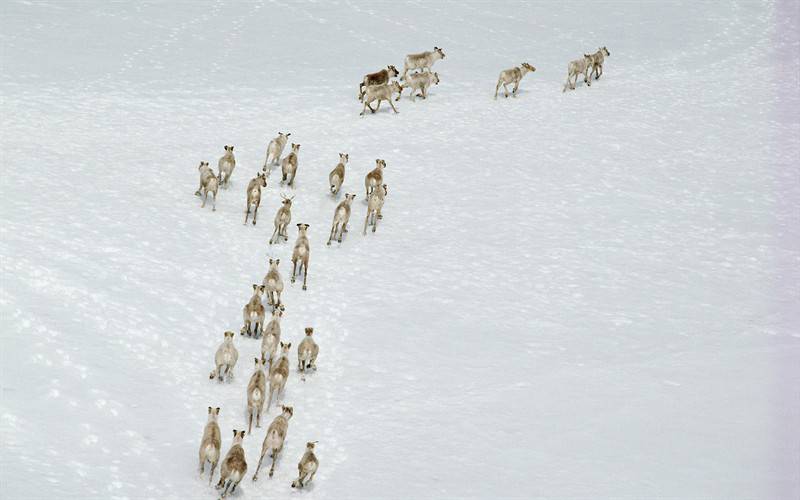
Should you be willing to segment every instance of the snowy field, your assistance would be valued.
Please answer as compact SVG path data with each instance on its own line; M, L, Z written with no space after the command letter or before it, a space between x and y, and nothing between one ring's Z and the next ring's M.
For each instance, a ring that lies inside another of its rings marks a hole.
M245 429L245 388L261 341L235 336L240 358L230 385L207 380L224 330L239 331L243 306L266 272L268 258L279 258L286 285L283 339L293 342L291 361L306 326L313 326L321 350L317 372L300 381L294 361L283 401L295 408L274 478L251 481L267 425L277 414L275 407L244 441L250 470L234 498L373 499L467 498L790 499L800 498L800 81L800 2L764 2L351 2L35 2L4 0L0 6L2 180L0 221L2 356L0 419L1 498L215 498L218 494L196 470L207 406L220 406L223 455L230 446L232 429ZM356 88L363 75L437 45L447 53L434 67L442 79L426 100L401 99L396 116L384 105L379 113L361 118ZM295 190L279 186L275 171L264 193L257 226L243 225L246 183L262 166L266 143L281 129L302 146ZM327 177L341 151L351 155L343 192L356 193L350 231L342 244L324 246L337 200L327 193ZM237 164L230 189L221 190L214 213L195 196L200 160L216 165L225 144L235 145ZM378 157L385 159L389 193L377 233L361 236L365 209L363 179ZM610 51L601 80L562 94L567 62L604 44ZM311 259L308 291L289 285L290 257L298 222L310 223ZM498 71L524 62L538 69L524 78L518 98L492 100ZM296 195L288 243L267 246L281 192ZM318 440L319 473L304 492L291 489L306 441Z

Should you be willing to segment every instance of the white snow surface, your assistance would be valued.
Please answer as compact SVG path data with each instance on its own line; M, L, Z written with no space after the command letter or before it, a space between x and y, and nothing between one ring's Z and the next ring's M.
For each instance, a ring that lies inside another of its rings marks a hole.
M213 498L219 494L197 473L197 455L208 406L221 406L222 454L229 448L233 429L245 429L245 388L261 341L235 336L240 358L231 384L208 381L215 351L226 330L240 330L242 306L266 273L268 257L279 258L286 285L283 339L293 344L285 398L295 411L274 477L250 481L273 409L244 441L249 470L234 498L661 498L788 499L800 497L800 215L800 84L800 26L797 1L753 2L353 2L35 2L6 0L0 7L2 162L0 230L2 343L0 480L3 498ZM437 44L447 55L433 67L442 80L426 100L401 99L396 116L387 107L362 119L356 93L361 76ZM261 167L267 142L280 130L302 145L295 190L279 186L276 170L269 179L256 226L243 225L246 183ZM341 151L351 155L342 192L356 193L350 231L342 244L325 245L335 205L326 181ZM234 144L237 163L231 187L220 192L215 213L195 196L201 159L215 167L225 144ZM389 193L377 233L360 234L366 209L362 180L377 158L385 159ZM562 94L567 62L604 44L610 51L601 80ZM289 284L291 250L299 221L312 225L309 289ZM492 100L497 73L525 60L538 69L524 78L518 98ZM310 325L321 348L317 371L302 381L295 368L295 348ZM281 192L296 195L289 243L267 246ZM319 473L304 492L290 487L306 442L318 439Z

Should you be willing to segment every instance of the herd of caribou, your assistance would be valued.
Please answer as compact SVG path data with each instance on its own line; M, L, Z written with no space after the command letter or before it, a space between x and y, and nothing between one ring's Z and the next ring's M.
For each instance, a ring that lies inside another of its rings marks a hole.
M265 401L268 413L274 398L282 397L290 372L289 354L292 342L281 342L281 319L285 311L281 296L284 286L279 269L280 259L269 259L269 267L261 284L252 284L253 294L243 309L243 324L240 335L261 340L260 355L254 358L255 367L246 389L247 431L233 430L233 443L221 463L218 487L223 498L234 491L247 472L247 462L242 444L245 435L251 433L253 421L259 429ZM429 87L439 84L439 74L431 71L433 64L446 56L441 48L405 57L402 76L395 66L390 65L381 71L365 75L359 87L358 98L363 104L362 116L368 108L374 114L386 100L396 113L392 99L399 101L403 91L410 88L412 101L417 97L427 98ZM288 155L281 157L291 134L281 132L268 143L263 167L246 185L245 225L251 219L256 226L261 197L273 167L280 166L281 183L293 188L298 169L300 144L292 143ZM236 165L233 146L225 145L216 174L207 162L199 162L200 184L195 194L203 198L201 207L205 207L208 195L212 194L212 210L216 210L216 198L220 187L228 188ZM389 188L383 181L384 160L377 158L375 168L367 173L364 180L367 208L362 234L370 227L375 233ZM264 458L269 453L272 460L269 476L273 476L276 460L283 447L294 408L283 404L281 411L268 426L255 472L252 478L256 482ZM218 420L220 408L208 407L208 416L199 451L200 474L204 472L206 462L210 462L209 484L221 459L221 438ZM574 89L579 75L583 74L585 83L591 86L591 78L599 79L602 74L605 57L611 55L605 46L570 63L565 88ZM235 333L227 330L214 358L214 368L208 377L222 382L231 380L239 355L234 343ZM292 283L302 274L302 289L306 291L310 253L309 224L297 223L298 235L292 251ZM343 200L336 206L327 245L335 240L341 243L348 228L355 194L345 193ZM308 326L297 350L297 370L303 377L308 370L315 370L319 349L313 337L314 329ZM270 245L288 241L288 230L292 217L293 196L281 195L282 201L274 219L274 230L269 240ZM314 452L317 441L310 441L298 465L298 477L292 483L292 487L301 488L311 482L320 464ZM522 78L537 69L526 62L500 73L495 90L495 100L502 85L505 97L510 96L507 85L514 84L510 94L515 97ZM350 154L340 153L338 162L327 178L331 196L339 197ZM268 307L271 315L269 322L265 323ZM391 79L398 77L403 84Z
M399 113L392 102L392 97L396 94L395 102L399 101L405 89L411 89L411 98L413 102L417 97L427 98L429 88L434 85L438 85L440 81L438 73L430 72L435 61L446 58L442 48L434 47L433 51L406 55L402 76L393 64L379 71L365 75L359 86L358 98L363 103L362 116L369 110L373 113L378 111L382 101L387 101L394 112ZM591 87L591 78L599 79L603 72L605 57L611 56L605 45L592 54L584 54L582 58L572 61L568 65L568 76L562 92L576 87L578 76L583 74L586 85ZM510 95L515 97L522 79L528 72L535 72L536 68L524 61L520 66L501 71L496 85L494 97L496 100L501 85L504 90L504 97L509 97L508 85L514 84ZM391 79L399 76L399 82ZM377 102L375 109L370 104ZM409 70L414 72L409 75Z
M199 451L200 474L210 462L209 484L219 463L220 477L217 486L223 498L233 492L247 471L247 462L242 444L245 435L251 433L254 419L256 428L260 428L262 412L269 412L273 400L282 397L290 372L289 353L293 343L281 341L281 319L285 310L281 297L284 285L279 269L280 259L269 259L269 266L262 283L252 285L253 294L243 308L243 324L239 335L262 340L260 355L254 358L255 366L246 390L247 418L247 432L233 429L233 442L226 456L221 460L221 440L218 419L220 408L210 407ZM281 156L292 134L281 132L268 143L264 166L246 185L245 225L251 217L255 226L262 194L273 167L281 165L281 183L293 188L298 168L300 144L292 144L286 157ZM208 194L212 195L212 210L216 210L216 199L219 188L229 187L236 164L234 146L224 145L224 155L219 160L216 174L205 160L199 164L200 184L195 194L203 198L201 208L206 205ZM385 160L377 158L375 168L367 173L364 180L367 205L363 234L370 228L375 233L389 187L383 182L383 171L386 166ZM280 414L275 417L267 429L253 480L257 479L264 458L269 454L272 462L268 476L273 477L276 461L282 449L294 410L292 406L282 405ZM227 331L214 357L214 368L208 377L222 382L231 380L240 354L234 344L235 332ZM292 284L302 275L302 289L306 291L310 255L309 224L298 223L298 234L292 253ZM304 378L306 371L315 370L319 347L313 338L314 328L306 327L304 337L297 347L297 369ZM355 194L345 193L344 198L335 208L328 244L335 240L341 243L348 228ZM288 241L288 229L292 219L293 196L281 195L282 201L274 219L274 230L269 240L270 245ZM307 442L305 451L298 465L298 476L291 487L301 488L311 482L319 465L314 449L317 441ZM338 163L328 176L329 194L338 198L344 181L349 154L340 152ZM268 310L272 316L265 325Z

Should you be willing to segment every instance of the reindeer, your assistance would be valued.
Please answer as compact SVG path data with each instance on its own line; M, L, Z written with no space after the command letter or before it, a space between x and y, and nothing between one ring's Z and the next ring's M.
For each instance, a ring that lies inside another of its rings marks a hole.
M366 175L365 179L366 197L368 200L374 189L383 183L383 169L386 168L386 161L381 159L376 159L376 167Z
M262 358L268 359L271 366L274 359L281 336L281 319L285 309L283 305L274 308L273 311L272 318L263 331L261 350Z
M292 488L302 488L312 481L315 474L318 468L319 463L314 453L314 449L317 442L307 442L306 450L299 463L298 464L298 470L299 474L297 479L292 482Z
M401 94L402 88L399 83L393 81L392 83L367 87L361 101L363 102L364 106L360 115L363 116L366 112L367 108L369 108L372 114L379 110L382 101L387 101L390 105L395 113L399 113L392 102L392 95L395 93ZM374 110L370 105L370 104L376 100L379 102Z
M282 204L275 215L274 224L275 229L273 234L269 241L269 244L277 243L283 235L284 241L288 241L288 236L287 231L288 225L291 221L291 211L292 201L294 197L288 198L283 194L281 194Z
M575 90L576 86L579 73L584 75L584 82L589 86L591 86L591 82L588 76L589 69L591 68L592 62L592 57L585 53L582 58L570 62L568 66L568 76L565 84L562 93L566 91L567 87ZM570 81L574 76L574 82Z
M314 329L311 326L304 329L306 335L300 343L298 347L298 371L304 372L308 369L312 368L316 370L315 362L319 352L319 348L313 338Z
M267 177L265 173L261 173L249 181L246 194L247 199L246 204L246 214L244 222L246 226L250 211L250 207L253 206L253 217L252 224L256 226L257 218L257 212L260 205L261 197L261 189L267 187Z
M295 276L302 272L303 274L303 282L302 289L307 290L306 282L307 284L308 267L310 255L310 244L307 235L307 229L311 226L302 223L297 225L299 233L293 250L292 260L293 264L293 269L291 281L293 284L295 281ZM299 270L298 267L298 261L299 263Z
M338 242L342 243L343 233L347 232L347 226L351 213L351 204L356 195L347 193L345 195L345 199L338 204L335 210L329 239L326 244L330 246L332 240L338 235Z
M381 85L389 82L390 78L397 77L399 73L395 66L390 65L383 70L365 75L362 82L359 85L359 92L358 99L362 100L365 90L365 88L374 85Z
M605 58L611 55L607 48L604 46L598 49L598 51L590 55L592 62L592 70L590 73L590 80L593 73L597 81L603 73L603 66Z
M207 201L207 196L210 191L213 195L212 206L212 211L216 210L215 206L217 193L219 186L219 178L215 175L210 167L208 162L201 162L198 168L200 172L200 186L195 194L203 197L201 208L204 208Z
M257 468L253 477L253 481L256 481L262 462L268 451L271 451L272 464L269 473L269 477L273 476L276 460L278 455L282 450L288 430L288 423L293 415L293 408L290 406L282 406L282 413L276 417L269 426L263 442L259 462Z
M378 224L378 220L382 218L381 211L384 204L386 195L388 195L388 186L384 184L379 188L374 190L368 201L368 206L363 233L365 236L367 231L367 226L372 225L372 232L375 232Z
M200 174L200 182L198 190L195 193L196 196L201 196L201 191L203 187L207 182L210 177L216 177L212 170L209 166L208 162L201 161L198 167Z
M260 418L264 403L263 399L266 394L266 376L264 370L266 362L263 356L260 358L255 358L255 366L254 371L249 381L247 388L248 429L248 434L250 434L252 426L253 416L256 415L256 428L260 427Z
M266 172L268 170L268 166L273 165L278 165L280 157L291 133L287 133L279 132L277 137L276 137L270 141L267 148L265 161L262 170Z
M497 99L497 95L500 87L502 85L504 89L504 93L506 98L508 97L508 93L507 84L513 83L514 85L512 92L512 96L515 97L521 80L528 72L535 72L536 68L525 62L521 64L521 66L501 71L496 87L494 98Z
M208 406L208 419L203 434L199 451L199 467L201 477L204 472L206 460L210 463L211 467L209 475L209 483L210 485L220 457L221 449L221 440L218 422L217 423L220 407L214 408Z
M292 343L286 343L280 342L281 352L280 358L274 364L270 362L269 379L269 396L267 404L267 411L268 413L274 393L277 399L284 391L289 372L289 367L288 354Z
M286 157L281 160L282 178L282 182L286 182L288 178L288 186L293 187L294 181L298 165L298 155L300 148L300 144L291 143L291 152Z
M223 343L219 346L215 354L215 369L209 374L209 379L213 379L217 376L221 383L225 377L229 379L233 377L233 371L238 359L238 352L233 343L234 335L233 331L225 331Z
M264 285L268 304L274 307L281 305L281 295L284 287L281 275L278 269L280 259L273 260L274 259L269 258L269 269L263 280L262 284Z
M435 47L433 51L428 51L420 53L407 55L404 62L404 72L400 79L404 81L409 70L418 69L430 71L431 68L436 61L445 58L445 54L441 48Z
M253 284L253 294L243 309L243 326L240 332L241 335L247 334L249 336L254 335L257 339L259 331L262 329L265 316L265 310L261 298L267 288L263 285Z
M232 444L221 466L221 476L216 489L223 489L221 496L224 499L228 493L233 494L241 479L245 476L247 469L247 465L244 451L242 445L245 434L244 431L233 430L234 436Z
M231 177L235 167L235 158L233 152L234 146L225 145L224 148L226 152L219 160L218 162L219 180L220 184L227 188L230 178Z
M331 193L335 196L339 192L345 176L345 166L349 160L349 154L341 153L339 155L339 162L335 168L329 173L329 181Z
M427 89L433 85L438 85L440 81L437 73L425 72L417 72L410 75L407 81L409 83L402 86L401 92L396 99L396 102L400 100L402 94L402 90L409 88L411 89L411 97L413 103L415 101L416 97L415 91L420 90L420 95L419 96L426 100L427 96Z

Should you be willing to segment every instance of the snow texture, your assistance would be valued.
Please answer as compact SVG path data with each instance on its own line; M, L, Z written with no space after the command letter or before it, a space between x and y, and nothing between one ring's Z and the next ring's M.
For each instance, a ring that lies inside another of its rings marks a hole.
M260 342L238 336L242 308L266 272L268 258L279 258L286 287L283 339L292 342L292 369L283 401L295 409L274 477L250 481L274 407L244 443L250 470L235 498L660 498L787 499L800 497L800 308L800 94L798 1L677 2L352 2L34 2L6 0L0 7L3 175L0 183L2 374L0 478L3 498L213 498L218 494L197 472L197 455L208 406L221 406L222 454L229 448L233 429L245 429L245 389ZM384 104L379 112L361 118L356 93L362 76L436 45L447 55L433 67L442 80L426 100L401 99L397 116ZM279 186L273 171L261 203L258 226L243 225L245 186L263 164L266 144L280 130L302 145L295 190ZM342 192L356 193L350 230L342 244L325 245L335 205L326 181L341 151L351 155ZM220 191L216 213L194 196L201 159L215 167L225 144L234 145L237 163L230 189ZM366 210L363 180L377 158L385 159L389 193L377 233L360 234ZM602 79L562 94L568 61L605 44L610 52ZM311 257L308 291L289 283L291 248L300 222L310 223ZM235 330L240 359L231 384L208 381L214 355L225 330ZM524 61L538 68L523 79L518 97L492 100L498 72ZM319 473L305 492L290 488L306 441L318 440ZM288 243L267 246L281 192L296 195ZM310 325L321 348L317 372L300 379L294 349Z

